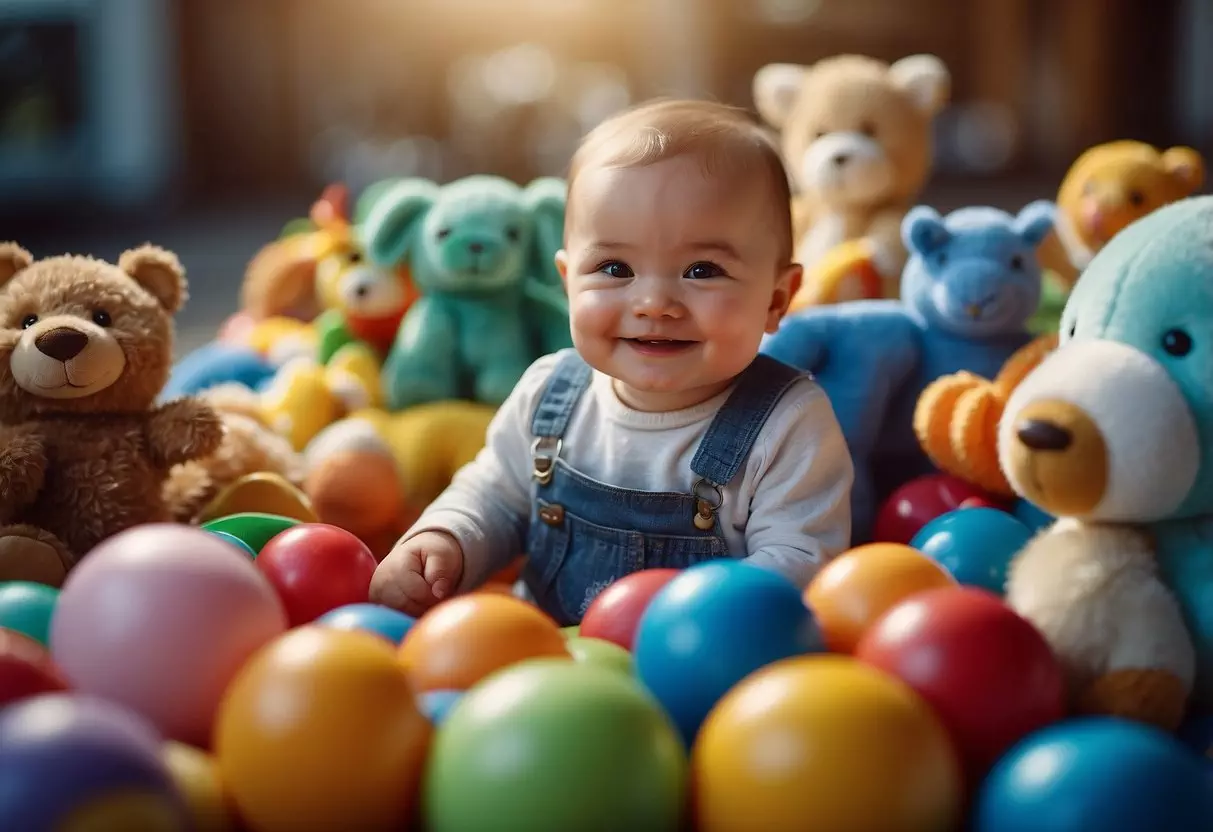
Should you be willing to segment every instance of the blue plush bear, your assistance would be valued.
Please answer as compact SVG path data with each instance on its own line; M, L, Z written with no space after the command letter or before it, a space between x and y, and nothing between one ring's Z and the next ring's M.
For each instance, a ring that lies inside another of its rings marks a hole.
M394 411L437 400L470 399L496 406L504 401L527 368L539 357L571 345L566 294L553 260L561 245L567 188L563 180L543 176L523 188L501 177L477 174L443 185L417 178L377 184L359 199L359 232L370 260L389 268L406 262L421 296L408 310L382 369L382 386L387 406Z
M1122 230L1092 259L1063 308L1059 348L1021 381L1007 403L999 434L999 461L1016 492L1062 519L1019 554L1010 569L1006 600L1043 633L1066 668L1075 708L1115 714L1173 728L1182 718L1189 691L1198 707L1213 708L1213 279L1213 197L1203 196L1165 206Z
M1038 307L1042 274L1034 251L1053 226L1054 204L1040 200L1023 208L1016 217L991 207L966 207L943 217L927 206L917 206L904 217L901 235L910 255L901 279L900 300L875 300L809 308L790 317L763 344L764 353L814 373L830 398L855 462L856 478L852 493L853 544L868 541L879 500L896 486L931 469L913 432L913 413L922 389L938 377L964 370L992 379L1014 352L1032 339L1025 326Z

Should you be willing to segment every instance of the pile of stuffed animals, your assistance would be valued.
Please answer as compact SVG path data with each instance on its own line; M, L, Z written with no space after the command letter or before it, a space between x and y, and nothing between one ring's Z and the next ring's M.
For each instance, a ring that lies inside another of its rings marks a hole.
M1213 260L1213 203L1192 195L1204 184L1203 160L1196 151L1121 140L1089 149L1073 164L1054 200L1035 201L1013 214L975 206L943 215L916 203L931 171L933 120L949 99L949 71L933 56L915 55L892 63L841 55L807 66L773 63L753 78L754 107L778 134L793 182L797 256L807 272L790 314L762 351L815 373L832 400L855 460L854 543L873 540L879 507L899 486L936 469L995 497L1023 497L1061 520L1032 542L1012 567L1007 599L1049 637L1090 707L1173 726L1189 696L1213 703L1213 558L1193 556L1213 542L1213 362L1213 291L1200 280ZM0 578L60 583L80 554L123 527L164 519L196 523L238 511L261 509L354 531L379 557L482 446L492 414L535 358L570 345L567 302L553 262L565 220L565 182L545 176L524 186L480 174L445 184L414 178L378 182L356 197L335 184L250 261L238 310L211 343L172 365L172 315L186 300L185 272L171 253L149 246L126 253L117 264L70 256L37 261L14 243L0 247L0 524Z

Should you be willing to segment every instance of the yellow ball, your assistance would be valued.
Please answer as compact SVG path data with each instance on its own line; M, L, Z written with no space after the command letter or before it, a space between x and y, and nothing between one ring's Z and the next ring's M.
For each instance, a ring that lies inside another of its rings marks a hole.
M186 801L197 832L233 832L237 827L221 783L217 766L213 758L199 749L174 741L167 741L164 748L164 760L177 786Z
M901 682L846 656L819 655L788 659L772 665L743 680L717 704L701 728L692 752L692 773L699 832L746 829L781 830L820 829L841 832L940 832L958 827L964 794L960 769L946 732L926 703Z
M311 830L344 829L371 832L404 828L412 815L430 734L429 722L419 713L408 679L397 661L395 647L373 634L306 626L291 631L267 645L246 664L229 687L216 721L215 750L220 776L242 819L253 832L307 832Z

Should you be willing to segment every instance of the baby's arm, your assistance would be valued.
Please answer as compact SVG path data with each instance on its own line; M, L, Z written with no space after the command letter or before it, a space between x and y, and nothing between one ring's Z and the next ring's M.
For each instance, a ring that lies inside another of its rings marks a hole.
M749 491L752 495L745 535L748 561L777 571L804 588L823 564L849 546L851 530L850 492L854 474L852 460L830 402L817 383L803 381L787 392L780 408L769 418L755 451L758 456Z
M522 554L530 510L530 422L534 404L555 363L556 356L544 356L530 368L495 415L488 428L485 445L473 460L457 472L448 486L401 539L397 547L423 532L444 532L454 537L462 551L463 565L458 591L474 588Z

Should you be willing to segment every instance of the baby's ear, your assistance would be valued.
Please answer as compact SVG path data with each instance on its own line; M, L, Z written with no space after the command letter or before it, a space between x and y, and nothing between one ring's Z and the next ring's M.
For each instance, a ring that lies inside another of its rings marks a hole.
M951 239L951 235L945 226L941 215L934 209L925 205L915 207L905 215L901 227L903 244L912 252L923 256L927 256L937 251Z
M1053 228L1056 214L1056 207L1054 203L1048 200L1037 200L1025 206L1018 214L1013 223L1014 230L1029 246L1036 248L1048 235Z
M6 284L10 280L18 273L29 267L33 262L33 258L30 253L15 242L0 243L0 285Z
M1190 195L1196 192L1203 184L1205 172L1205 168L1202 156L1195 150L1189 147L1177 146L1166 150L1162 155L1161 160L1164 168L1185 190L1185 195Z
M168 250L148 244L125 252L119 258L118 267L154 297L166 312L173 314L183 306L187 296L184 270L176 255Z

